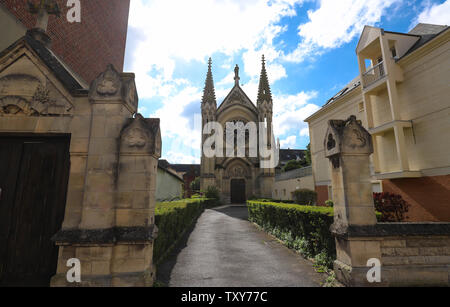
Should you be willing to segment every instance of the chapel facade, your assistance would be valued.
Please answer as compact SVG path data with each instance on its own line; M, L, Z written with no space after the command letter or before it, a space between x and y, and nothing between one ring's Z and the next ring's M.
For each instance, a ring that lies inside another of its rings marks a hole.
M210 122L218 122L223 130L223 155L219 154L213 157L208 157L203 150L203 146L210 135L202 133L201 182L201 190L205 190L210 186L215 186L220 192L221 199L226 203L243 203L250 197L270 198L272 194L272 188L274 183L275 167L269 160L278 157L273 135L272 126L273 102L266 69L263 55L259 87L256 106L245 93L239 83L239 68L237 64L235 68L234 86L218 108L217 106L210 58L203 96L201 103L202 128ZM226 123L243 123L241 130L237 129L233 130L234 138L226 138ZM237 136L240 132L245 138L245 154L239 154L237 147ZM256 143L257 154L252 154L250 138ZM261 147L271 152L271 156L262 155ZM261 144L262 133L266 133L266 144ZM227 146L234 148L233 155L227 154ZM255 123L256 131L251 131L249 123Z

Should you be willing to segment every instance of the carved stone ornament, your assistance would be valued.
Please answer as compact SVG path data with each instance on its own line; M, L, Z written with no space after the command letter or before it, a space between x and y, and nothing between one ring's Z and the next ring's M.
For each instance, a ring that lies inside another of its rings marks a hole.
M373 152L372 138L368 131L362 126L361 121L358 121L354 115L352 115L346 120L329 120L328 127L325 137L324 142L325 156L329 158L338 154L346 153L347 154L369 154Z
M145 146L147 141L147 137L146 132L139 128L133 128L128 132L128 136L126 140L125 139L126 144L130 147L136 147L140 148Z
M91 96L109 97L118 95L121 88L121 81L119 73L114 69L113 65L109 64L104 72L100 74L97 78L93 83L91 87Z
M238 165L234 165L229 167L226 172L226 177L230 178L247 177L248 177L248 173L246 169Z
M125 89L124 90L124 97L127 103L133 107L137 108L138 102L138 96L134 79L132 79L130 80L124 84Z
M143 118L142 114L137 114L135 118L131 118L122 130L121 135L121 153L126 153L149 154L160 158L161 150L161 137L159 125L159 119Z

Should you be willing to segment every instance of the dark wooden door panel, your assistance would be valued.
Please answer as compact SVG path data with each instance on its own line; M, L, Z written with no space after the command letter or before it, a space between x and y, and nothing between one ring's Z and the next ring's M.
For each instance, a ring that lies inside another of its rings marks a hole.
M243 179L235 179L231 180L231 203L237 204L238 203L243 203L246 201L245 188L245 180Z
M51 236L60 229L64 215L65 202L69 168L69 144L67 138L23 138L22 143L22 149L20 163L16 171L15 193L11 210L1 220L8 220L10 225L6 244L7 250L7 255L3 262L3 271L0 283L7 285L48 285L51 276L55 273L58 250L50 240ZM17 141L8 139L12 143Z

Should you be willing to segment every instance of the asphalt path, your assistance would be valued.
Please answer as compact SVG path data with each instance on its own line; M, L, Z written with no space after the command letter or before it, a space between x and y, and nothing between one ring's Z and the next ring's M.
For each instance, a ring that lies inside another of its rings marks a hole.
M171 287L318 287L324 280L325 276L314 271L312 263L281 244L276 240L259 229L247 220L247 207L243 206L225 206L206 210L200 217L190 233L186 234L180 245L158 269L158 280Z

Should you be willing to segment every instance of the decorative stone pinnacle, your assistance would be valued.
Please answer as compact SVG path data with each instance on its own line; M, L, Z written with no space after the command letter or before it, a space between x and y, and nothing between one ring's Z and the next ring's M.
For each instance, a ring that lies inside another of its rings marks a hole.
M211 103L215 105L216 105L216 101L214 85L212 71L212 62L211 58L209 58L208 63L208 69L207 76L205 81L205 85L203 94L202 103Z
M272 100L271 92L267 74L265 64L265 58L263 54L262 56L262 68L260 78L258 94L257 102L260 103L264 101L271 102Z
M235 71L234 69L235 73L234 81L235 79L235 85L239 86L239 79L240 81L239 72L239 67L236 63Z

